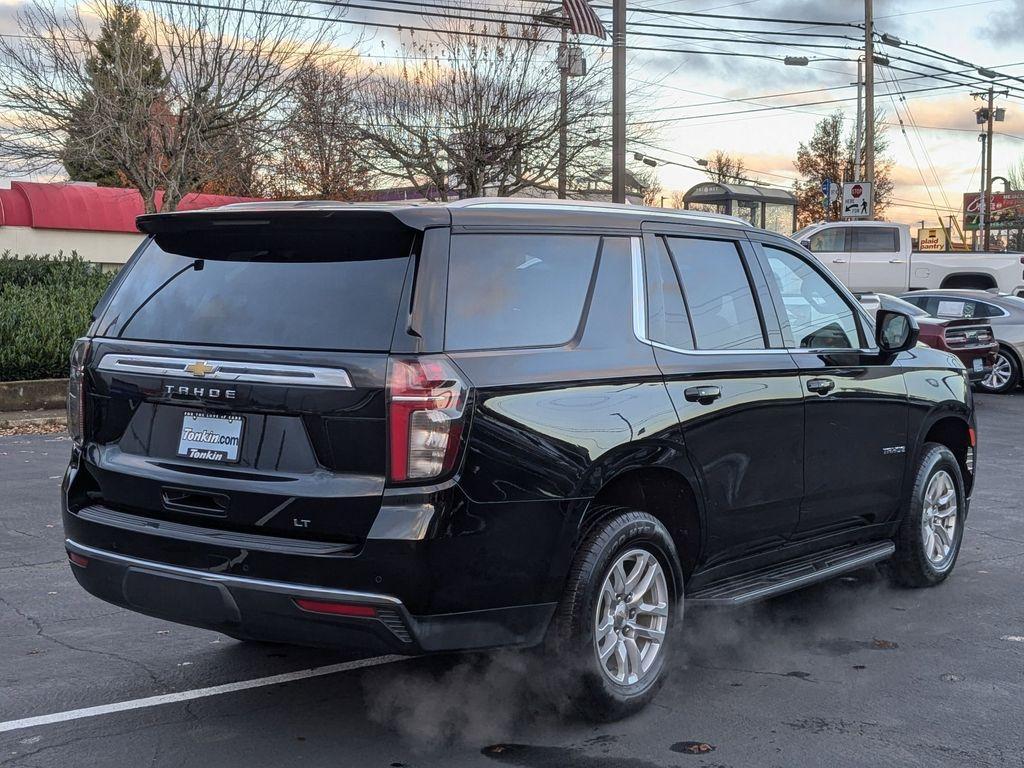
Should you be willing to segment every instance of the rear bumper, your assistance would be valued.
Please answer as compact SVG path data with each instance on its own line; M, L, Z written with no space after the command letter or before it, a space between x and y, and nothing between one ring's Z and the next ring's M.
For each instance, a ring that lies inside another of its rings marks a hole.
M141 559L84 545L69 538L65 543L78 584L100 599L144 614L223 633L238 638L340 649L360 653L396 653L413 655L430 652L535 645L541 641L555 607L553 603L419 617L411 615L401 601L393 596L215 573ZM373 608L373 616L344 616L318 613L300 608L297 600L314 600Z

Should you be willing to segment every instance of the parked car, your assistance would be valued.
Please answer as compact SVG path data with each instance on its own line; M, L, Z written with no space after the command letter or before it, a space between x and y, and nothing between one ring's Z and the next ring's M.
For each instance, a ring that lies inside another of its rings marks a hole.
M934 318L923 309L912 303L891 295L871 293L859 296L862 305L872 313L876 313L880 309L901 312L916 318L920 330L919 341L931 347L955 354L965 366L972 384L980 384L992 376L999 348L992 327L985 322L969 319Z
M678 643L684 605L743 605L884 560L900 584L924 588L942 582L955 567L975 479L975 407L962 364L952 355L917 345L916 319L898 312L879 312L877 331L854 297L797 244L729 217L612 205L488 199L434 206L265 203L139 217L146 240L96 309L94 323L72 350L68 408L73 453L62 486L63 523L72 571L86 591L131 610L248 639L401 654L547 644L556 686L592 717L615 718L636 710L654 696Z
M908 290L949 288L962 289L996 289L1011 294L1024 293L1024 255L1017 253L925 252L913 251L909 226L890 222L874 221L818 222L797 232L791 237L806 247L854 293L873 292L898 294Z
M966 318L983 321L991 326L999 347L991 374L979 383L980 389L993 393L1005 393L1015 390L1022 382L1022 361L1024 357L1024 298L986 291L947 290L943 291L924 291L904 294L903 299L938 318Z

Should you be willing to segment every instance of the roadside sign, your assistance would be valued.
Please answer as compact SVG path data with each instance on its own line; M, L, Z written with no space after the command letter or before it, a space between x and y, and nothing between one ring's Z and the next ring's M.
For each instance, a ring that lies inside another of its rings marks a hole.
M918 250L924 252L937 252L945 251L949 249L946 231L944 228L920 228L918 231Z
M840 189L838 184L830 179L823 179L820 186L823 195L822 202L823 207L826 208L838 199Z
M843 191L841 203L841 216L848 218L869 218L871 207L871 183L865 182L843 183Z

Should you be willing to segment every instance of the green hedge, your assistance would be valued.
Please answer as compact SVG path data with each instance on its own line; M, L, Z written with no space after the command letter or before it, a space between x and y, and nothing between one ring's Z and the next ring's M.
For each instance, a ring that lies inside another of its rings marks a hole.
M60 253L56 255L16 257L8 251L0 255L0 381L67 377L69 351L74 340L86 332L92 310L115 274L103 273L98 265L86 262L73 252L69 258Z

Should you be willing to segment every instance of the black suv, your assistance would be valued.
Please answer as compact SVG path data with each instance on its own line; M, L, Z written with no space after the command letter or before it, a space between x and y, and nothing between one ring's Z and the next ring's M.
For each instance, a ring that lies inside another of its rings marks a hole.
M877 332L857 301L799 245L726 216L598 204L474 199L446 205L357 206L327 203L244 204L204 211L141 216L138 225L149 236L97 306L94 323L72 352L69 414L75 450L63 483L63 519L73 573L89 593L132 610L248 639L402 654L542 644L563 656L575 699L596 717L618 717L646 703L660 683L686 600L689 605L741 605L884 560L898 583L922 587L943 581L957 560L974 476L975 420L966 373L956 357L917 345L914 319L895 312L879 312Z

